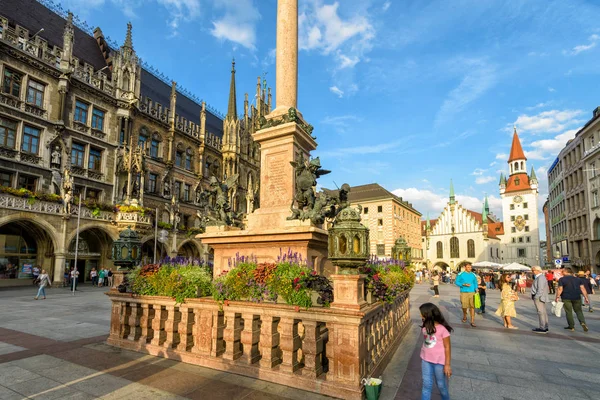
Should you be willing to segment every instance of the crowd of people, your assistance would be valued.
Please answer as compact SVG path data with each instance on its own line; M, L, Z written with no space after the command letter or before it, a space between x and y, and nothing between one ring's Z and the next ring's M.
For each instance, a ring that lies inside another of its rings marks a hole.
M471 264L467 264L462 272L455 277L454 284L459 287L463 323L470 322L471 327L476 327L475 320L476 309L485 315L486 301L486 290L497 289L501 290L500 301L495 315L501 317L505 329L519 329L513 323L513 318L517 318L516 303L521 300L518 294L525 294L527 286L531 287L530 295L538 316L538 327L533 332L543 334L549 332L548 309L549 304L553 299L553 308L560 304L564 308L567 324L564 330L575 331L574 313L584 332L589 332L583 311L583 305L587 305L589 313L594 311L590 295L599 287L600 274L595 276L589 271L580 271L576 274L569 268L563 268L559 271L544 271L538 266L532 267L530 274L522 273L474 273ZM432 303L426 303L420 306L422 325L423 342L420 355L422 360L422 400L430 399L434 382L438 386L442 400L449 400L448 380L452 374L451 363L451 346L450 337L453 330L438 307ZM434 297L439 297L439 281L444 282L442 273L434 272L430 275L426 272L416 273L416 283L426 283L430 276Z
M90 281L93 287L113 287L113 272L111 268L105 268L103 267L98 270L96 268L92 268L89 274ZM36 266L33 269L33 284L38 287L38 292L34 299L38 300L41 295L43 299L46 299L46 295L45 288L51 287L51 281L45 270ZM80 273L77 268L71 267L70 269L66 267L63 277L63 287L68 287L77 292L80 281Z

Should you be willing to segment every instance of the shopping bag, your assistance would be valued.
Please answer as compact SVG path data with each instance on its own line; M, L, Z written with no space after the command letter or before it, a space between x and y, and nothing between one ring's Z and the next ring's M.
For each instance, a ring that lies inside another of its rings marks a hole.
M362 382L364 384L366 397L367 400L378 400L381 392L382 386L382 380L375 378L370 378L368 379L363 379Z
M480 294L478 293L476 293L474 297L474 305L476 309L482 308L481 307L481 301Z
M560 301L559 302L553 301L552 302L552 312L555 316L560 318L561 316L562 309L564 305L564 303Z

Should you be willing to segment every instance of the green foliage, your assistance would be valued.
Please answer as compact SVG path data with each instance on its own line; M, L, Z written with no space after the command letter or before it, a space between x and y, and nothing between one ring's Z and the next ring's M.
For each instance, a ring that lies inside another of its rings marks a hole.
M186 234L187 237L191 237L196 235L199 234L204 233L204 229L202 228L188 228Z
M360 273L366 275L365 281L367 288L377 300L384 301L390 303L394 301L401 293L412 288L414 284L414 279L415 275L413 269L403 264L390 261L384 261L380 262L371 260L371 262L359 269Z
M173 225L169 223L164 223L166 222L159 221L157 224L158 228L169 230L171 230L173 229Z
M128 277L133 293L141 295L152 296L167 296L175 299L177 303L183 303L186 298L192 298L209 296L212 291L212 276L209 269L202 266L170 264L163 264L158 267L153 265L149 266L139 267L132 271ZM148 267L154 267L153 271L148 272Z
M0 186L0 192L9 194L14 196L23 198L27 198L28 204L34 204L36 200L46 201L51 202L58 203L62 202L61 196L55 194L32 192L24 188L16 189L10 187Z

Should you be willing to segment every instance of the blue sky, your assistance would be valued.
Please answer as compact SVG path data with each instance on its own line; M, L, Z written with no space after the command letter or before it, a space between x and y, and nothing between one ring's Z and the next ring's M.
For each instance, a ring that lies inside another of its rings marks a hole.
M459 202L479 212L484 194L488 193L492 209L500 215L498 187L499 173L507 170L506 161L510 146L513 125L517 126L524 148L541 181L539 208L547 197L546 170L569 138L589 119L600 102L596 97L600 60L600 3L592 1L518 0L505 1L457 0L452 1L350 0L300 0L299 110L315 128L319 146L315 154L321 157L322 166L334 172L320 179L320 186L329 187L346 182L355 185L377 182L409 200L423 213L436 218L447 200L449 182L452 177ZM61 5L72 10L92 26L100 26L104 33L121 44L128 21L132 21L134 46L140 57L219 110L226 111L230 61L236 57L239 108L245 91L253 97L257 76L265 74L274 87L274 64L276 0L63 0Z

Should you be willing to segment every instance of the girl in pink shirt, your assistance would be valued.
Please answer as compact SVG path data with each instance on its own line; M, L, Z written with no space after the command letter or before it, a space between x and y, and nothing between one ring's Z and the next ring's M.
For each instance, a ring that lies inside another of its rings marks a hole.
M426 303L420 306L420 311L423 323L422 327L422 331L424 339L420 354L422 361L422 378L423 384L421 400L430 400L434 378L443 400L449 400L448 379L452 375L451 366L451 352L450 333L454 330L446 321L440 310L435 304L430 303Z

